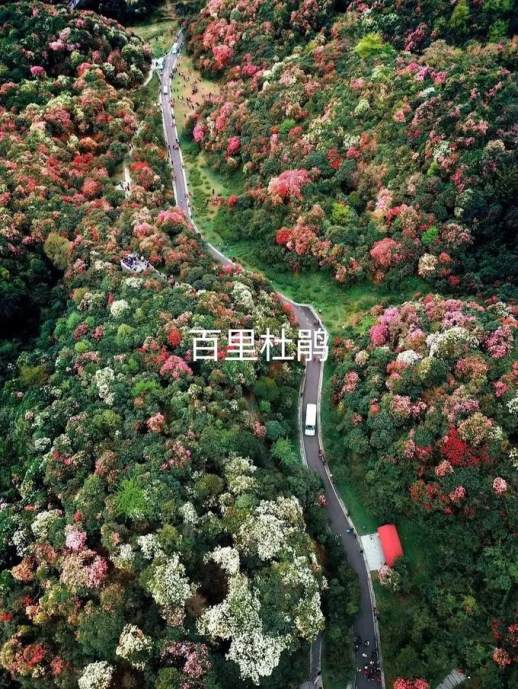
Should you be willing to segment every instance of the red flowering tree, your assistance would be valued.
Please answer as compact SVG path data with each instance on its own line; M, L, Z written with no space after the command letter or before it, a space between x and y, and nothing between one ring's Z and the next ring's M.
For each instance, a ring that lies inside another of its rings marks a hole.
M310 177L308 171L304 169L285 170L279 176L271 179L268 185L268 191L274 200L287 201L293 199L302 200L302 195L301 191L304 186L310 182Z
M393 683L393 689L430 689L430 685L429 682L423 679L414 679L396 678Z

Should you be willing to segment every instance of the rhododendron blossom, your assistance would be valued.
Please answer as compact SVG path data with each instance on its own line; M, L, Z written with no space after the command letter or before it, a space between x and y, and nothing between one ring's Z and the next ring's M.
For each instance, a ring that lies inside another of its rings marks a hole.
M492 487L495 494L500 495L501 495L507 492L507 488L508 488L506 480L500 477L496 477L493 482Z
M503 668L512 664L512 660L508 652L504 649L498 647L494 649L492 656L493 661L500 667Z
M455 489L449 493L449 497L452 502L459 502L465 498L466 494L466 490L463 486L459 485L459 486L455 487Z
M388 328L386 324L382 323L378 323L371 327L370 332L370 338L373 345L378 346L384 345L388 337Z
M222 44L213 47L212 51L215 59L217 69L222 69L229 61L233 55L233 51L231 47L227 45Z
M293 198L302 200L301 188L310 182L310 177L308 171L304 169L296 169L294 170L286 170L277 177L272 178L269 183L268 188L269 193L274 197L278 197L283 200Z
M73 551L78 551L82 549L85 545L87 537L86 533L74 527L67 527L66 534L66 538L65 543L66 547Z
M185 217L183 213L180 209L175 208L162 211L158 214L157 221L160 225L182 226L186 226L186 221Z
M149 430L158 433L162 432L164 425L165 421L165 417L160 413L158 413L148 418L146 424Z
M229 138L227 146L227 154L229 155L233 155L233 154L238 152L240 149L241 144L240 137L236 136L234 136Z
M192 370L182 358L175 355L169 355L160 370L160 375L164 376L168 376L176 380L183 376L188 376L192 375Z
M435 471L435 475L438 477L443 477L449 474L453 473L453 468L450 462L446 460L443 460L436 466Z
M490 355L497 359L505 357L509 352L513 337L511 328L507 325L502 327L498 328L487 337L484 343L484 345Z
M413 679L397 678L393 684L393 689L430 689L430 685L426 680L422 679Z
M39 65L33 65L35 66L31 66L30 71L32 76L36 77L40 77L45 76L46 72L45 68Z
M376 265L382 268L389 268L397 258L397 253L399 250L399 244L391 238L387 237L385 239L379 240L375 243L370 251L370 255Z
M432 254L427 253L422 255L419 260L418 269L418 273L421 277L425 278L434 275L436 270L438 261L437 257Z
M208 656L208 650L206 644L201 644L189 642L175 642L167 646L164 653L176 658L180 658L184 660L183 672L188 678L198 679L204 676L211 668L211 663ZM186 687L191 686L186 684Z
M196 143L200 143L203 141L205 134L205 130L203 126L199 123L196 123L196 124L193 129L193 137Z

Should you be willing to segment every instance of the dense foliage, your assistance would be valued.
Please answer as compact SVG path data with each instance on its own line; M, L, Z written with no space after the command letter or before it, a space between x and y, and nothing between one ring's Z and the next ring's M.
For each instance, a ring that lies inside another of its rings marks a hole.
M191 47L200 67L208 72L224 71L225 81L220 95L207 103L192 123L194 140L210 155L214 165L223 170L243 170L246 191L220 212L228 237L259 240L263 256L298 271L317 266L330 272L340 284L367 278L396 284L403 276L414 274L443 286L476 288L495 282L514 283L516 276L517 179L516 170L516 41L505 40L511 3L495 3L483 3L474 24L468 19L466 32L455 29L460 2L447 22L439 3L423 3L417 16L406 5L388 10L394 3L351 3L344 13L331 14L328 2L260 3L261 22L254 20L255 3L214 2L209 4L192 31ZM499 38L501 42L465 43L459 39L482 35L493 17L490 39Z
M78 9L94 11L122 22L130 22L142 20L155 11L160 2L157 0L80 0L77 4ZM68 0L51 0L53 4L69 4Z
M91 13L76 14L72 20L67 9L63 7L44 7L39 3L20 2L0 5L0 22L4 28L0 42L0 83L16 82L15 92L9 99L6 85L2 90L2 101L9 107L15 99L15 105L26 105L30 102L42 102L47 99L67 81L62 77L78 77L84 69L85 63L97 64L103 72L108 82L121 86L136 84L142 79L142 71L149 60L149 53L141 44L137 38L126 33L121 25L116 22ZM58 77L57 84L47 80L45 76Z
M335 352L337 364L333 381L334 399L340 416L346 452L364 467L367 486L363 498L381 521L410 516L419 523L422 541L432 553L424 577L409 578L404 561L393 570L382 569L379 580L401 599L400 620L390 619L393 642L391 667L403 675L440 676L448 664L468 669L484 687L513 686L518 658L515 599L517 551L515 539L518 510L516 489L518 388L516 332L518 311L497 301L487 303L430 296L381 311L367 334L338 342Z
M193 141L217 171L242 177L244 191L222 201L213 225L225 240L254 242L255 253L269 264L299 272L320 268L344 285L368 279L394 288L394 302L401 279L413 275L458 298L432 296L386 309L378 307L334 346L333 391L346 475L365 478L350 489L376 519L412 524L418 541L407 543L409 555L393 569L383 568L379 575L382 636L389 681L397 689L422 689L443 678L452 667L464 668L478 688L497 689L515 686L517 654L516 447L517 378L515 332L517 196L516 147L516 4L513 0L477 2L410 1L261 3L211 0L190 28L189 48L204 75L218 77L221 87L189 122Z
M210 0L190 28L192 53L200 61L200 65L205 71L215 73L221 72L225 67L236 65L250 78L258 69L254 62L264 63L277 59L279 55L288 55L290 51L302 38L313 35L322 25L330 15L333 4L331 0L292 0L280 3L273 0L252 0L248 2L237 2L225 0Z
M0 489L0 686L106 689L140 687L198 689L263 686L295 689L306 676L308 644L327 623L327 661L343 670L347 663L351 619L357 609L357 586L327 528L320 482L300 466L294 433L300 370L279 362L232 362L225 347L228 328L292 329L293 315L260 276L215 265L173 200L155 83L142 88L151 52L115 21L55 4L21 2L0 4L0 312L7 331L0 348ZM516 273L516 49L515 0L391 2L210 0L188 30L196 64L223 85L190 123L193 140L217 169L243 175L245 191L222 202L214 226L231 239L253 239L268 262L300 271L319 267L343 284L366 278L396 286L404 276L417 275L458 298L430 296L388 308L379 307L335 343L332 386L344 459L365 478L355 489L366 509L380 521L412 521L427 552L408 542L408 557L379 573L379 608L388 678L393 689L426 689L455 666L468 671L478 689L509 689L515 685L518 656L516 514L518 379L515 336L518 314L511 300ZM217 362L192 361L192 328L221 330L223 346ZM153 3L108 1L85 4L113 17L134 20L152 8ZM130 252L144 256L150 268L137 276L120 265Z
M293 437L300 371L279 362L231 362L223 353L217 362L193 362L191 328L216 329L255 328L257 332L292 327L292 315L260 277L214 266L180 210L174 209L155 90L130 91L141 82L149 61L147 51L114 22L37 3L16 3L0 7L0 20L12 27L1 47L5 78L0 89L0 170L2 189L2 290L28 292L41 282L48 290L59 280L52 318L41 325L39 340L18 357L0 394L2 508L0 514L0 686L93 688L182 686L191 689L241 686L296 687L305 676L308 644L324 626L323 603L328 611L343 607L345 615L330 615L335 640L346 635L355 607L355 584L327 530L318 481L300 466ZM141 276L124 271L119 261L132 252L145 256L151 267ZM123 166L131 177L129 189L119 184Z
M121 162L135 127L135 117L126 99L110 85L123 86L141 81L149 62L149 55L136 39L127 36L121 26L111 21L101 21L93 15L76 16L72 21L64 8L48 8L44 11L37 2L0 5L0 22L4 29L0 41L0 244L0 299L3 324L0 369L12 355L15 345L35 331L41 309L47 306L57 276L43 249L43 243L50 229L67 236L86 209L107 189L113 192L109 176ZM53 302L59 297L54 289Z

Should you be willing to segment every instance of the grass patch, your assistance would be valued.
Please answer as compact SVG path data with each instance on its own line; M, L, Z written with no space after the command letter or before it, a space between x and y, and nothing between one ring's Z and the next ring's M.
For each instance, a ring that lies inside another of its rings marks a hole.
M179 133L182 135L185 131L185 126L190 116L194 114L211 95L217 95L220 89L220 83L203 78L195 67L192 60L189 56L182 53L181 57L178 63L177 73L174 79L172 87L172 93L174 101L175 112Z
M377 286L366 282L348 287L339 286L324 272L315 270L302 273L295 273L274 268L259 256L260 244L247 240L234 241L222 238L214 229L211 216L207 213L200 213L197 208L195 191L194 195L194 217L205 238L228 256L237 258L242 265L251 270L262 272L269 280L274 288L297 302L312 304L318 313L331 335L342 336L345 328L358 322L372 306L382 303L398 302L406 298L410 298L418 291L419 281L412 280L402 284L397 293L382 286Z
M398 523L398 528L412 580L415 584L419 586L428 582L432 579L433 563L435 561L434 552L438 542L433 542L424 536L422 528L418 523L410 519L401 519Z
M139 109L144 111L154 105L159 113L160 111L158 97L159 99L160 81L158 76L155 72L149 82L145 86L143 85L137 90L136 97L136 103Z
M386 681L388 686L392 686L392 681L396 678L391 666L391 659L395 658L400 651L399 642L401 638L401 634L400 630L396 633L395 629L405 625L405 617L409 607L410 602L407 596L406 600L402 597L388 591L378 583L374 582L374 587L379 615L379 620L382 654Z
M151 46L153 57L160 57L169 50L179 29L179 24L171 9L168 7L168 3L164 3L163 5L145 19L144 21L129 27L130 30Z
M204 236L215 245L221 244L221 238L214 231L212 222L217 212L217 198L229 196L231 189L241 188L243 184L240 173L235 173L227 178L217 174L209 165L203 153L196 155L185 151L183 155L189 186L193 196L193 214L196 222L203 230ZM185 149L182 144L182 151Z

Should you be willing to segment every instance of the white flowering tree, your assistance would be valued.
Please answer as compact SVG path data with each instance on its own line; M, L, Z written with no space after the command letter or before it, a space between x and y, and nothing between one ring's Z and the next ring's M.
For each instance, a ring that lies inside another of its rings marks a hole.
M300 529L303 522L301 506L296 498L286 498L282 497L274 501L261 501L260 505L250 514L240 528L236 538L237 543L245 552L257 555L262 561L268 561L279 554L282 549L287 547L289 535Z
M276 569L279 573L281 580L285 587L292 591L297 600L295 604L293 617L294 625L299 636L308 641L313 641L324 626L325 619L321 609L321 597L320 590L327 585L325 579L321 582L315 574L321 570L313 553L310 557L303 555L296 556L276 565Z
M185 601L193 594L194 588L187 578L184 567L177 554L173 554L169 559L155 561L151 567L150 577L147 582L147 589L159 607L165 620L172 625L178 625L183 621Z
M126 624L122 630L116 650L116 655L127 661L135 668L140 670L144 669L152 651L153 643L151 639L144 634L140 628L132 624Z
M227 657L238 665L242 677L259 684L261 678L269 676L279 662L281 653L289 646L291 639L289 635L273 637L264 632L260 614L260 603L256 594L251 590L248 578L243 573L230 577L228 595L222 603L208 609L199 620L198 627L199 631L214 639L230 640L230 647Z
M253 475L257 469L249 458L233 455L226 461L224 468L225 477L227 481L230 490L235 496L253 490L256 484L256 480Z
M218 546L210 553L206 556L205 560L207 561L211 560L218 564L224 572L231 576L236 575L240 569L240 562L239 553L235 548Z
M110 686L114 671L112 666L103 660L98 662L90 663L84 669L78 681L78 685L79 689L108 689Z
M311 642L324 626L324 617L321 608L320 590L325 583L320 576L320 568L314 555L302 550L300 537L304 527L302 509L297 499L282 497L272 501L264 500L248 514L234 535L235 546L216 547L204 560L216 562L228 578L228 593L223 602L206 610L198 622L198 630L214 639L230 640L230 646L227 657L238 665L243 678L259 683L262 677L268 677L278 664L282 653L298 638ZM272 611L267 600L263 609L261 592L268 581L277 581L284 591L283 599L275 613L282 621L283 631L269 632L268 626L272 621ZM240 568L242 556L256 555L265 565L260 574L252 580ZM233 467L239 466L241 471L248 466L248 461L235 457Z

